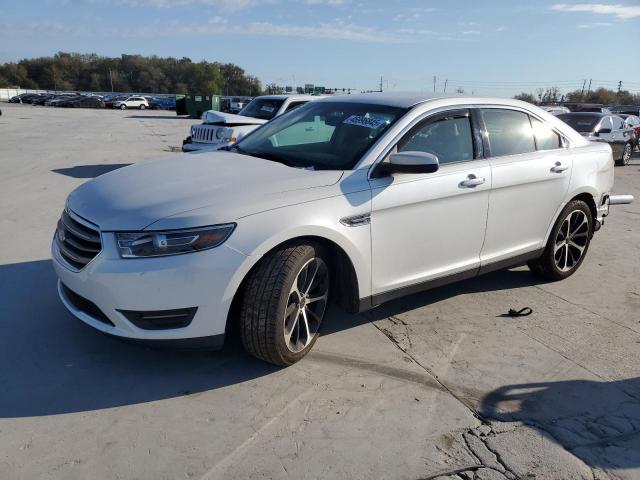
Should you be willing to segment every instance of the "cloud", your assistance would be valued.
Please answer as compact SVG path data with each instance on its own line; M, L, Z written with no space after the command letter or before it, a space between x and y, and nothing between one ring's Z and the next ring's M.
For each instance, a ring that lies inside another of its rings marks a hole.
M243 10L263 4L274 4L277 0L117 0L118 3L130 6L149 6L159 8L177 8L192 5L201 5L215 7L225 11L232 12Z
M341 5L346 3L346 0L304 0L304 3L308 5Z
M551 7L554 11L571 12L585 12L597 14L614 15L618 18L623 19L630 19L640 17L640 6L630 6L619 4L556 4Z
M580 24L575 28L585 29L589 29L603 27L607 27L612 25L612 23L606 22L593 22L595 23L585 24Z

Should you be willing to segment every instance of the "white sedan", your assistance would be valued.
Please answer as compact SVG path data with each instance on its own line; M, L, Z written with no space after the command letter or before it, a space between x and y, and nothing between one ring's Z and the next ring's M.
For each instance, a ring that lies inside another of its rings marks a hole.
M233 144L260 126L277 117L321 97L308 95L269 95L255 98L237 114L226 113L212 110L205 112L202 116L202 124L191 126L190 135L183 142L182 152L192 152L213 151Z
M526 262L537 275L556 281L574 274L584 260L594 233L600 229L612 203L629 203L633 198L611 195L614 181L612 152L608 144L589 142L565 123L529 103L495 98L370 95L320 99L272 121L225 151L134 164L88 181L70 194L51 247L62 301L75 316L104 333L132 339L192 345L220 346L235 323L247 352L274 364L289 365L304 357L317 340L329 301L334 301L350 312L364 311L399 296Z
M125 109L134 108L143 110L150 107L148 101L145 97L139 96L132 96L123 100L115 101L113 103L113 108Z

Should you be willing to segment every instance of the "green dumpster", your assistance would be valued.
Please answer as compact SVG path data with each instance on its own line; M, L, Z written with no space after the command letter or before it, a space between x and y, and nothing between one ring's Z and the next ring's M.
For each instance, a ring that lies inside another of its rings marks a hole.
M220 111L220 95L202 94L186 94L186 108L188 115L192 118L199 119L205 111L212 110Z
M180 116L183 115L187 115L185 95L179 94L178 94L174 97L176 97L176 115Z

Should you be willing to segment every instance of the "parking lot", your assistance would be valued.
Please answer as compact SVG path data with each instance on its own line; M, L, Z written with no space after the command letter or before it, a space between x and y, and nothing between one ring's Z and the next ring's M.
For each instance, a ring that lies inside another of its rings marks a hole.
M636 153L629 166L616 168L615 193L635 194L636 204L615 206L602 229L596 235L583 266L573 277L558 283L543 283L524 267L490 274L395 301L365 314L351 317L335 308L326 320L321 338L306 359L284 370L252 359L233 343L220 352L187 352L151 349L110 339L76 320L58 300L49 249L51 237L69 191L89 179L134 162L171 155L180 162L179 148L194 120L176 117L174 112L63 109L1 104L0 125L0 479L215 479L219 478L480 479L640 479L640 154ZM505 313L525 307L533 309L531 317L511 318Z

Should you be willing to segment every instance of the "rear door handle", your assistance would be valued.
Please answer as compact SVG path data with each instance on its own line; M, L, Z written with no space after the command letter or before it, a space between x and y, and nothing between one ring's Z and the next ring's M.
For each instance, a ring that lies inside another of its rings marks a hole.
M551 169L552 172L556 173L560 173L566 171L569 167L569 166L560 162L556 162L554 166Z
M481 178L470 175L468 179L464 181L459 184L463 187L472 188L485 183L486 179L485 178Z

